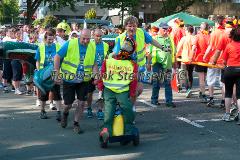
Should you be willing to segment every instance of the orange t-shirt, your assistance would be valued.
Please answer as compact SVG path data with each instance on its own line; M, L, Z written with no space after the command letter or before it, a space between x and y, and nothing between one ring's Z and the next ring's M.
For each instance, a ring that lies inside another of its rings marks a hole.
M215 53L218 48L219 44L221 43L222 39L223 36L221 35L225 34L224 31L224 29L216 29L215 31L211 33L209 43L210 47L211 45L211 50L206 58L206 60L208 63L210 59Z
M193 56L193 61L198 62L203 62L203 57L208 46L209 39L210 35L208 34L204 34L201 32L197 34L195 40L194 44L196 47L196 53L194 57Z
M227 34L225 32L222 36L222 40L219 44L217 48L220 52L221 50L221 53L217 61L217 64L224 64L223 58L222 57L223 55L222 54L226 47L231 41L231 40Z
M240 64L240 42L237 42L233 41L227 45L222 55L222 59L226 62L227 66L238 66L239 68Z
M186 31L182 28L177 28L173 33L173 38L175 46L177 47L178 44L182 37L186 35L185 32Z
M177 53L176 57L179 58L177 57L181 57L183 63L184 62L189 62L189 57L192 57L193 52L192 51L192 47L194 43L195 39L196 38L192 35L186 35L188 36L184 36L180 41L178 44L177 49Z

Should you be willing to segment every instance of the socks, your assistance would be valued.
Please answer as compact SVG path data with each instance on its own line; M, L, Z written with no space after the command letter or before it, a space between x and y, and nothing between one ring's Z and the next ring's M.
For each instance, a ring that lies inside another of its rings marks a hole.
M55 101L56 105L57 111L60 111L61 103L61 101Z
M136 107L134 106L132 108L134 113L135 111L136 113Z

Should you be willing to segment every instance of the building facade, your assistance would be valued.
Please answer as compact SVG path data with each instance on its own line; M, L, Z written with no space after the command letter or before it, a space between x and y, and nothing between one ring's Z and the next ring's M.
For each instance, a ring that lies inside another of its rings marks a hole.
M240 16L240 0L199 0L189 7L186 11L187 12L194 15L207 18L211 15L212 16L220 15L229 16ZM139 18L141 23L151 23L155 21L160 18L161 18L160 13L164 8L164 2L166 2L166 0L139 0L138 6L137 6L133 9L134 13L135 16Z
M70 9L70 7L66 7L62 8L58 11L50 11L46 5L45 7L42 3L40 6L36 12L37 12L37 16L38 18L42 18L46 15L50 14L55 16L61 19L76 18L84 18L85 14L89 9L93 8L95 9L97 14L97 18L107 17L109 14L109 13L108 9L100 9L100 8L97 4L97 0L77 0L77 4L76 2L75 7L76 11L75 12ZM26 11L27 9L27 0L19 0L19 3L20 11Z
M101 9L97 4L97 0L78 0L78 1L75 6L76 11L74 12L68 7L61 8L61 10L57 11L49 12L53 15L61 19L76 18L84 18L85 14L89 9L93 8L95 9L97 14L97 18L101 19L102 17L106 17L110 14L109 13L108 9Z
M204 17L206 18L210 16L208 15L217 16L215 15L233 16L240 16L240 0L217 0L214 2L205 1L203 2L197 2L192 5L192 7L191 5L187 11L191 13L192 14Z

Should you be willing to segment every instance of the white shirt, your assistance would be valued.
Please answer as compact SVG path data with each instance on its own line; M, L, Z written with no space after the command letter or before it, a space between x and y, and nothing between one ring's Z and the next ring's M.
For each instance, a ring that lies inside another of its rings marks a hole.
M41 33L40 35L39 33L38 41L39 43L43 43L45 33Z
M16 40L11 38L12 37L5 36L2 40L2 42L8 42L6 41L16 42Z
M56 36L56 42L58 42L62 47L63 45L66 41L60 37L58 36Z
M24 42L28 43L29 41L29 34L27 32L23 32L23 42Z

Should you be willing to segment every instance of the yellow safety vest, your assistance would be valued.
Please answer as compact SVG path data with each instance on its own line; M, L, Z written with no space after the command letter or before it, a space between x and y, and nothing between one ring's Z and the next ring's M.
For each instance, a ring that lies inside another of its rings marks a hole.
M137 27L136 36L136 42L137 46L136 50L137 58L137 63L139 67L140 65L140 67L145 65L146 63L146 57L145 44L145 40L144 31L142 29L138 28ZM123 43L126 37L126 32L123 33L116 38L115 44L117 44L117 42L120 38L120 45L122 46Z
M69 41L67 53L62 62L61 68L61 72L63 73L65 79L68 80L73 80L76 75L78 66L80 63L79 43L79 42L77 38L76 39L72 39ZM84 71L84 81L88 81L91 79L92 69L94 64L95 58L96 48L94 42L90 41L87 47L86 53L85 57L83 61Z
M44 67L45 57L45 45L46 44L43 43L39 44L40 59L40 65L39 69L42 69ZM56 45L56 52L59 51L59 50L61 47L58 43L54 44Z
M153 38L157 41L158 41L160 45L164 46L164 48L170 47L171 49L171 53L166 52L152 45L150 47L150 52L152 56L152 64L154 65L156 63L160 63L162 64L164 69L171 69L172 67L172 63L174 63L174 46L172 42L173 42L170 37L165 38L160 36L154 36Z
M128 60L121 60L111 59L107 59L106 62L106 73L107 74L103 75L103 82L105 87L111 90L116 93L121 93L127 91L129 91L129 85L132 80L133 80L134 75L133 68L134 70L132 62Z

